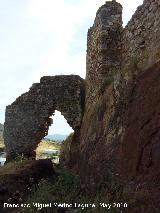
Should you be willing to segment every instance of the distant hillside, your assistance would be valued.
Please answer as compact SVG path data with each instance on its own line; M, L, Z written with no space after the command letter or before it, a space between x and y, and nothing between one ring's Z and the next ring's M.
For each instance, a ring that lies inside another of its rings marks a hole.
M52 135L48 135L44 138L56 141L62 141L66 139L68 135L56 134Z

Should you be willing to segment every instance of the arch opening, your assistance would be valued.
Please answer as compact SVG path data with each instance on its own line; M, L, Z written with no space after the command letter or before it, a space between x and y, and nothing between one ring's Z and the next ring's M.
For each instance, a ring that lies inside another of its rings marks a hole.
M73 128L69 125L67 121L61 112L57 110L56 109L54 114L53 112L53 114L50 118L53 120L53 124L49 127L48 136L55 134L57 135L58 134L64 136L68 136L69 134L74 132Z
M56 110L55 111L49 118L50 122L49 126L46 122L46 128L45 135L42 139L38 145L36 149L36 159L50 159L55 163L59 163L59 160L60 150L63 142L69 135L74 133L74 132L73 128L69 125L67 121L60 111Z

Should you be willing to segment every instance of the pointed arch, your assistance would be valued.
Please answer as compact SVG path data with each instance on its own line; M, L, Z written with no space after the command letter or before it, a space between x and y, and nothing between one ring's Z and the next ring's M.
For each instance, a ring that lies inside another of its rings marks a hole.
M70 126L75 130L79 129L80 127L84 109L84 95L85 87L84 80L78 76L74 75L62 76L46 76L41 78L40 83L33 84L29 91L19 97L10 105L6 107L5 121L4 128L4 142L6 147L7 159L8 160L15 158L17 154L23 154L24 156L31 157L35 158L35 150L41 139L45 137L48 133L49 126L52 124L52 119L50 118L55 111L56 110L60 111L67 121Z

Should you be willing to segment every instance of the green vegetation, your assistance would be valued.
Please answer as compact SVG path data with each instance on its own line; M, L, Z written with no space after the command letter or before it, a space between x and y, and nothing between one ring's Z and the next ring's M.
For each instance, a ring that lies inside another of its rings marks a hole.
M101 95L105 92L106 88L110 86L111 85L113 81L113 77L109 77L105 79L104 80L100 87L99 91L99 95Z
M91 194L87 193L86 186L81 182L80 177L75 175L70 172L63 169L59 165L55 167L56 175L53 179L43 179L37 184L32 186L31 188L23 198L23 203L27 203L31 204L31 208L24 208L23 211L17 209L17 212L31 213L35 213L38 211L44 213L58 213L59 211L55 203L60 204L64 203L70 205L69 209L74 210L75 208L77 213L102 213L109 212L111 213L120 212L120 208L111 208L109 210L100 206L100 203L112 204L116 202L120 202L121 200L123 190L121 185L115 175L114 176L108 167L109 172L106 176L106 180L101 183L97 183L97 191ZM73 150L71 149L71 145L73 137L72 133L63 143L51 142L52 141L43 140L40 144L37 150L37 154L39 158L44 157L44 150L50 149L55 150L61 150L62 161L70 160L70 156L72 152L77 152L77 147L73 146ZM15 161L11 162L0 168L0 172L3 176L3 174L17 174L21 169L26 162L23 155L17 155ZM33 203L47 204L52 203L52 208L43 208L41 209L33 205ZM48 157L53 160L57 158L56 152L46 157ZM79 207L75 206L75 202ZM90 206L85 206L86 203Z
M97 191L91 194L87 192L86 187L81 181L79 176L74 175L70 172L63 169L59 165L55 167L56 175L53 179L43 179L37 184L32 186L25 196L23 198L23 203L29 203L31 206L31 208L24 208L23 211L25 213L35 213L38 211L44 213L58 213L59 211L55 203L60 204L72 204L69 209L73 210L76 209L76 213L103 213L108 212L113 213L120 212L120 208L112 208L109 210L106 208L100 206L100 203L112 204L116 202L120 202L121 200L123 189L122 191L122 186L119 182L116 175L114 175L110 170L111 165L108 166L108 173L106 176L106 180L101 183L97 183ZM26 163L23 158L23 156L19 156L18 161L11 162L0 168L0 174L9 174L13 173L15 174L23 167L23 163ZM69 156L73 134L71 134L66 140L62 146L61 154L62 153L67 157L71 157ZM44 148L52 148L57 149L61 147L59 144L53 143L47 141L43 141L40 146L38 150L44 150ZM40 209L32 204L34 203L47 204L52 203L52 208L44 208ZM55 153L50 156L54 159ZM75 207L75 203L81 206ZM86 204L91 204L88 206L83 206ZM22 209L21 210L16 211L20 213Z
M44 180L44 179L40 181L38 185L34 185L31 190L31 192L24 201L26 203L51 203L52 208L42 208L39 212L46 213L53 213L51 212L57 213L59 212L55 203L60 204L68 204L71 206L67 209L74 210L75 208L77 213L104 213L108 212L112 213L121 212L122 209L124 209L122 198L123 198L123 184L119 180L118 176L113 173L111 167L113 166L110 164L108 164L108 172L105 180L101 183L97 183L97 190L92 194L87 192L86 187L81 181L80 177L64 169L59 165L55 167L56 172L58 175L53 179ZM38 208L32 205L30 209L24 209L24 213L33 213L38 211ZM117 203L118 207L111 206L109 210L105 207L100 206L100 203L110 204ZM66 144L63 148L64 148L68 153L69 149L66 145L71 142L73 135L72 133L67 139ZM83 206L86 204L91 204L88 206ZM79 207L76 206L79 204ZM75 207L75 203L77 204Z
M109 87L114 81L114 79L117 74L118 73L119 73L118 67L116 70L116 68L112 68L110 71L110 75L109 73L108 75L103 81L100 87L98 93L100 94L98 95L103 95L107 87Z
M27 198L26 197L25 203L52 203L52 209L50 208L42 208L40 212L45 213L45 212L49 213L51 212L58 213L57 209L54 205L54 203L62 204L64 203L68 204L72 204L72 208L70 209L75 209L75 203L80 204L82 205L77 208L76 207L78 213L84 212L85 213L91 213L120 212L120 208L112 208L109 210L105 209L107 208L100 207L100 203L113 203L117 201L117 197L114 201L109 199L104 190L100 190L95 194L89 194L85 193L83 188L79 177L74 175L71 173L63 170L56 179L57 180L43 180L37 185L32 188L31 193ZM33 207L24 211L24 212L28 213L29 212L37 212L37 208L33 206L31 206ZM84 208L84 204L93 204L89 206ZM111 185L111 187L116 188L116 190L118 190L117 185L115 186ZM119 198L119 192L118 194L118 200Z
M62 172L56 179L57 180L45 180L43 179L36 187L35 185L32 189L32 192L28 197L25 202L30 203L36 202L43 203L50 203L48 202L57 203L69 203L74 202L77 197L79 193L80 187L80 183L79 178L75 176L70 173L66 172Z

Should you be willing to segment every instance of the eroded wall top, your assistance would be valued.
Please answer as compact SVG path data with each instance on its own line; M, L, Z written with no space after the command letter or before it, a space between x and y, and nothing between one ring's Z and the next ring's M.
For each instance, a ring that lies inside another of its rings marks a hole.
M122 6L115 1L107 1L103 6L98 9L93 26L88 30L87 46L86 69L86 83L87 87L86 94L86 103L87 107L93 104L99 95L99 90L104 86L114 83L116 78L120 82L122 76L127 81L132 79L139 73L156 63L160 60L160 0L145 0L142 5L138 7L135 13L124 29L122 26Z
M122 22L122 6L118 3L114 1L107 1L97 12L95 20L93 26L88 30L87 47L86 69L87 97L87 101L86 105L92 104L94 102L100 88L101 84L109 78L112 78L112 74L115 70L117 73L120 68L121 56L121 44Z
M123 41L122 50L122 72L126 75L124 76L129 77L133 74L131 73L137 74L142 71L151 66L160 60L160 1L158 0L145 0L142 5L138 7L134 15L125 28L123 32L122 43Z

